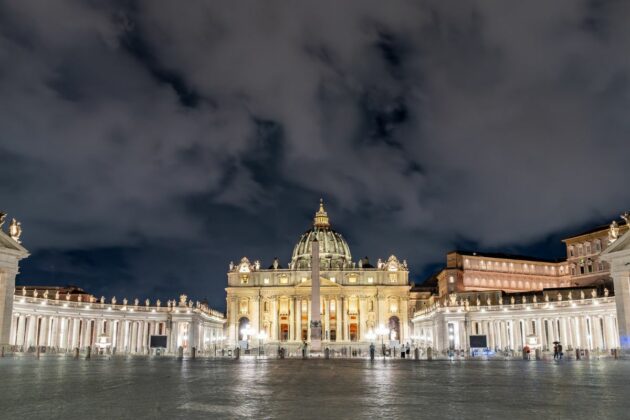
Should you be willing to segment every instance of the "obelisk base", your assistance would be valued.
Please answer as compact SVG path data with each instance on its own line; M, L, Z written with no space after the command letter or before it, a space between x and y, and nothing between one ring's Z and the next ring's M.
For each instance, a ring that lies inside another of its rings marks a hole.
M321 352L321 345L322 327L320 321L312 321L310 326L311 330L310 345L310 353L316 353Z

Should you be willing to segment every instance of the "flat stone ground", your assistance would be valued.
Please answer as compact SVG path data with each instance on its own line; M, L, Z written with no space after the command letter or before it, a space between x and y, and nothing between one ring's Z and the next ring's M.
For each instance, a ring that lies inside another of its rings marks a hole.
M307 360L203 359L179 361L171 358L123 358L80 360L61 358L8 357L0 359L0 419L64 418L69 419L175 418L349 418L392 419L407 418L536 419L630 419L630 361L573 361L551 362L499 361L465 361L461 362L394 360Z

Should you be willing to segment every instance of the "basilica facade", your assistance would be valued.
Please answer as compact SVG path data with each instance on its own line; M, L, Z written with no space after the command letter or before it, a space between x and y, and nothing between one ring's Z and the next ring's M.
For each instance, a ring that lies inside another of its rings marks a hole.
M366 259L353 259L349 245L340 233L333 229L322 202L311 227L300 237L293 249L292 258L284 268L276 258L268 268L261 268L261 262L244 257L236 264L231 263L228 271L227 304L227 332L228 342L241 346L257 346L267 342L285 345L309 343L312 305L318 305L321 314L322 346L330 348L367 345L374 340L377 332L381 335L380 339L395 343L404 343L410 341L409 304L409 273L406 261L401 261L393 255L386 259L379 259L375 266ZM320 300L316 302L311 301L312 273L311 245L315 239L319 245Z

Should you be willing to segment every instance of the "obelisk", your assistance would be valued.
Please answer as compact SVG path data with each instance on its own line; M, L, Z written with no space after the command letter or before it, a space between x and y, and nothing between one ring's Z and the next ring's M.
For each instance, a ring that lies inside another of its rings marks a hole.
M311 320L310 324L311 332L310 338L311 342L310 349L311 353L321 352L321 345L322 329L320 309L320 280L319 267L320 263L319 254L319 243L315 237L312 242L311 259L312 257L311 266L312 271L311 280L312 285L311 296Z

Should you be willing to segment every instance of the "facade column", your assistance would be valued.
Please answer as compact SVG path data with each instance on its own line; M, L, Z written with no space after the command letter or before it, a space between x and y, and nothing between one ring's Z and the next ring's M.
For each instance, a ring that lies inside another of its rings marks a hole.
M336 337L335 342L342 341L343 336L341 323L342 315L342 309L341 309L339 296L336 296L334 301L335 303L335 310L336 332Z

